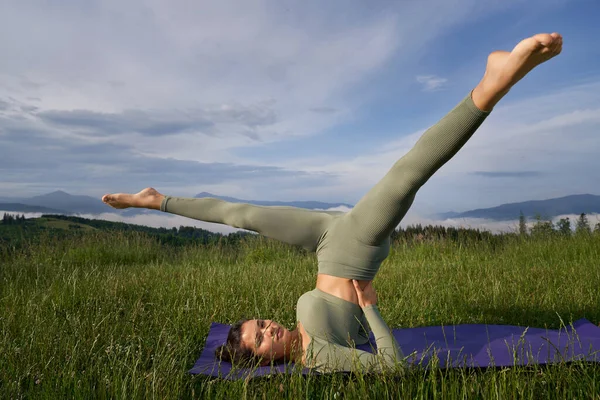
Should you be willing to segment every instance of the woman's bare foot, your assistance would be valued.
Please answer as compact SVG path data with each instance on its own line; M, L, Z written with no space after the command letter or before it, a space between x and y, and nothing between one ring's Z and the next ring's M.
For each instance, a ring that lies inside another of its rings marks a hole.
M535 67L559 54L562 50L562 37L559 33L545 34L535 35L520 42L511 52L501 51L495 51L489 55L486 70L482 80L473 92L473 100L476 106L482 110L490 111L500 99L506 95L513 86Z
M154 188L146 188L136 194L127 194L123 193L111 194L107 194L102 197L102 201L114 208L121 209L132 207L153 209L160 210L161 203L165 196L156 191Z

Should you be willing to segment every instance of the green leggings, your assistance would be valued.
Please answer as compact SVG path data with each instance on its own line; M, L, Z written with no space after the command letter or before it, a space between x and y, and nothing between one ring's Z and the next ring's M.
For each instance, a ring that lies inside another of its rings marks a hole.
M423 134L412 149L395 163L387 174L347 213L316 211L291 207L270 207L233 203L211 198L183 198L166 196L161 205L161 211L167 212L203 221L223 224L256 232L268 237L305 248L310 251L316 251L319 265L317 272L349 279L373 280L382 262L389 253L389 237L409 209L419 188L443 165L455 155L475 132L489 114L476 108L470 94L441 120Z

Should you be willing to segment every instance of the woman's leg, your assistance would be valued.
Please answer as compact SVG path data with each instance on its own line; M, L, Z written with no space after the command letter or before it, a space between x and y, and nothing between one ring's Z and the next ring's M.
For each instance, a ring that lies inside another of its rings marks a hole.
M320 238L332 217L331 213L291 207L267 207L236 203L232 203L212 198L188 198L165 196L150 187L136 194L119 194L105 195L102 200L113 207L118 208L137 207L155 209L203 221L224 224L234 227L254 231L271 238L295 245L299 245L310 251L314 251Z
M474 133L501 98L506 95L512 86L536 66L560 53L562 46L562 37L554 33L536 35L521 42L510 52L494 52L489 56L486 71L482 80L470 95L434 126L425 132L412 149L394 165L381 181L374 186L359 202L347 216L358 239L366 245L377 245L387 238L403 218L413 201L418 190L434 173L457 153Z

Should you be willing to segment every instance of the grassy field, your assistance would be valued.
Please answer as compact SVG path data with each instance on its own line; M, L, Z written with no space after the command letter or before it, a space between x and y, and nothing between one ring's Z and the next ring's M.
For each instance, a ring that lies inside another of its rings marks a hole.
M381 376L283 376L231 382L186 374L201 352L211 321L231 323L243 317L272 318L292 328L295 321L295 303L301 294L314 288L317 258L288 246L260 238L251 238L238 247L203 247L169 248L138 232L111 234L97 230L72 240L42 240L0 263L0 398L177 398L200 397L223 398L449 398L600 398L600 365L579 363L482 370L458 369L409 370L405 377ZM597 324L600 320L600 235L523 240L516 238L497 248L483 243L468 245L445 242L395 245L375 281L381 313L391 327L412 327L443 324L480 323L508 324L555 328L584 317Z

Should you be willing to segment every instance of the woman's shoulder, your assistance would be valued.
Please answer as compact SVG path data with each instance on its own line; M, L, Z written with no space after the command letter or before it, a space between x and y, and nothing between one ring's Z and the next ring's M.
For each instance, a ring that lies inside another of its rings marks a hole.
M297 302L297 314L305 310L307 311L315 305L319 303L320 301L319 297L314 294L315 290L306 292L300 296Z

